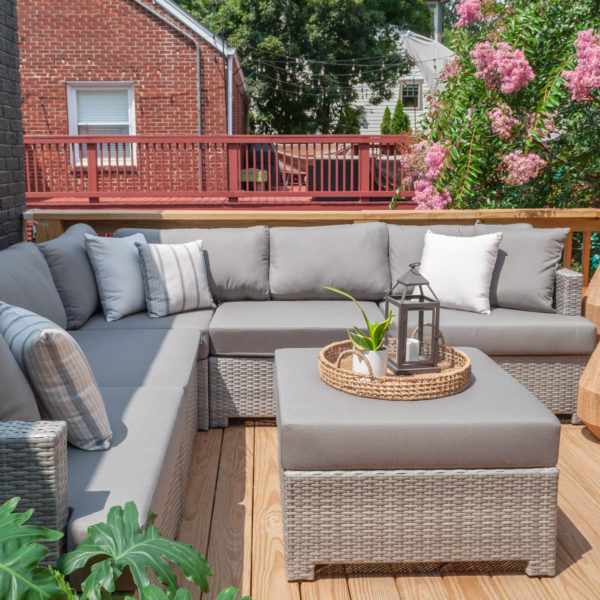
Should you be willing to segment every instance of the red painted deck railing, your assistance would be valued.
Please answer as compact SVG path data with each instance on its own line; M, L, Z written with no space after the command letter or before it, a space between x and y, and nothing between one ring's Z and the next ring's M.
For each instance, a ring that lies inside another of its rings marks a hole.
M400 156L411 139L406 136L314 135L245 135L241 136L25 136L25 162L28 199L57 198L77 198L97 202L102 198L225 198L230 201L246 198L296 198L312 200L389 200L397 188L402 187L403 173ZM413 193L409 190L401 192L408 201Z

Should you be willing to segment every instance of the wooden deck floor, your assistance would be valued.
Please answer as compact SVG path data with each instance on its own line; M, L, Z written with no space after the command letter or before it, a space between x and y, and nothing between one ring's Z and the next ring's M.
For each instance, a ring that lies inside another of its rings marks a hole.
M558 574L555 578L534 579L521 574L437 574L398 576L391 574L322 576L313 582L299 584L286 582L285 576L278 472L277 429L270 423L236 423L226 429L199 433L196 439L192 469L180 539L193 545L206 557L215 574L211 581L211 594L204 597L212 599L223 586L234 585L257 600L522 600L555 600L600 599L600 444L582 427L563 425L559 465Z

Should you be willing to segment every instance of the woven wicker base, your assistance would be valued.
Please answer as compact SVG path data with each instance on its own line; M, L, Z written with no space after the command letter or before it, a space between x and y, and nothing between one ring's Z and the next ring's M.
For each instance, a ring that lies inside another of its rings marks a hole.
M282 504L287 578L291 580L313 580L317 565L340 564L348 565L397 564L425 564L426 568L443 563L467 563L466 568L483 561L503 564L509 571L526 564L525 572L530 576L555 575L558 469L554 468L541 469L349 471L284 471L281 475Z
M209 357L210 427L226 427L230 417L275 417L274 362L272 358L249 358ZM588 360L589 356L492 356L491 358L503 368L556 414L575 415L577 400L577 387L579 379Z
M198 383L198 418L197 427L198 431L208 430L209 426L209 376L208 359L197 361Z
M569 355L567 356L491 356L491 358L525 387L555 414L562 414L575 415L577 408L578 382L589 359L589 355Z

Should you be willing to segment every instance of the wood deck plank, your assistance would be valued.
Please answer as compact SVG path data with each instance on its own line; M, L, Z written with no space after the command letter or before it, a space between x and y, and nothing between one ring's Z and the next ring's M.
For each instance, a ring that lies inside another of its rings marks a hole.
M501 590L505 597L509 599L524 598L528 600L562 600L558 597L553 595L548 589L544 587L540 578L530 577L522 573L499 573L491 575L494 581Z
M252 600L300 600L300 586L296 583L290 583L286 580L284 554L278 459L278 450L277 429L273 427L255 426L255 460L254 471L255 475L252 548Z
M443 575L443 581L450 595L453 600L514 600L512 598L505 596L502 590L496 582L491 576L484 574L478 574L463 573L459 574Z
M215 429L197 434L194 445L189 477L187 486L184 513L178 538L182 542L192 545L196 549L205 557L207 553L212 515L223 434L222 430ZM180 575L180 585L191 591L195 600L200 597L200 591L190 582Z
M212 522L208 549L207 560L214 574L210 584L211 592L203 597L213 600L221 589L230 586L240 588L243 595L249 595L251 590L252 509L253 495L254 424L246 425L240 423L231 426L224 430Z
M440 574L431 573L433 574L418 574L397 576L396 580L396 584L401 596L402 600L450 600L450 596L447 588L444 583Z
M391 574L380 574L366 575L350 574L348 577L348 585L352 600L403 600L397 587L395 577Z
M347 579L344 575L328 575L324 576L317 576L313 582L302 582L300 588L302 600L351 600Z

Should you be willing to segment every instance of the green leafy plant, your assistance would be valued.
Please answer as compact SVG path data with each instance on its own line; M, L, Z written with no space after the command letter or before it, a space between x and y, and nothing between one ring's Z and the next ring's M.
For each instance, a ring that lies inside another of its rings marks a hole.
M130 574L136 587L135 593L138 600L192 600L188 589L179 588L172 565L176 565L186 578L194 583L203 592L208 592L208 576L213 575L204 558L192 546L164 538L152 523L153 517L144 529L140 527L138 510L133 502L127 502L123 508L117 506L110 509L106 522L89 527L87 538L76 549L60 558L55 568L39 566L39 562L47 556L50 550L42 543L59 540L64 534L47 528L25 524L31 517L33 509L22 513L14 512L20 498L13 498L0 507L0 599L7 600L103 600L122 598L134 600L133 596L115 593L116 582L125 571ZM89 573L82 583L80 596L70 585L64 577L91 564ZM219 593L217 600L235 600L239 590L230 586ZM149 568L166 590L150 583ZM252 600L247 596L241 600Z
M411 130L410 119L404 110L404 105L400 96L397 102L391 119L389 133L394 134L402 134Z
M380 350L383 346L385 332L392 323L393 317L392 313L382 322L370 321L362 305L353 297L349 294L343 291L333 287L326 286L325 289L329 290L342 295L354 302L361 311L365 321L367 332L363 331L356 326L353 327L353 331L347 330L350 339L356 348L361 350L372 351Z

